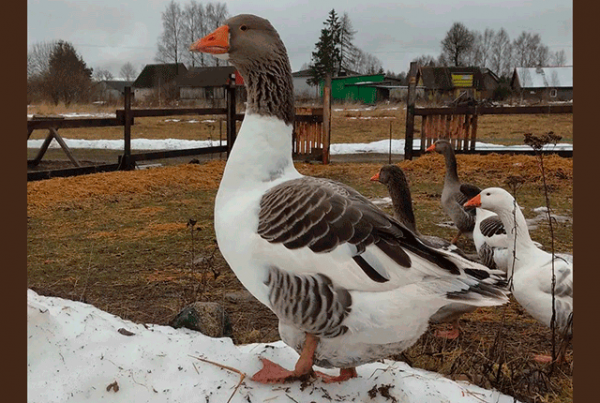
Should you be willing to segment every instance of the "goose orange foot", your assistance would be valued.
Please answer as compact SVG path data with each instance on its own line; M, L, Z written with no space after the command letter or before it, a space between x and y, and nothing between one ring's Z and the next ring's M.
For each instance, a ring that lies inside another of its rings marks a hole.
M534 361L541 363L548 363L552 362L552 356L548 355L535 355L533 358Z
M265 384L274 384L290 382L298 380L310 379L313 376L314 372L310 367L306 370L298 370L298 367L293 371L288 370L273 362L265 358L260 358L263 364L263 368L252 376L253 381Z
M437 330L434 332L434 336L438 338L443 338L452 340L457 338L460 334L459 325L458 321L453 321L448 325L449 329L447 330Z
M323 373L317 371L315 374L322 378L323 382L328 383L333 383L342 382L358 376L355 367L345 368L340 369L340 376L333 376Z
M265 358L261 358L264 367L250 378L254 381L267 384L291 382L297 380L303 380L311 378L314 374L312 366L315 352L318 344L318 339L315 335L307 333L302 351L293 371L288 370L273 362Z

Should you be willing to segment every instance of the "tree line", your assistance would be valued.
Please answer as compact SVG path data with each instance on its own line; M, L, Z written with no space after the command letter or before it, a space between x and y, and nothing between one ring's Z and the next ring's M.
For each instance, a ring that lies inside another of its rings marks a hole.
M548 46L544 45L539 34L523 31L518 37L511 41L507 31L503 28L496 30L488 28L481 32L474 30L469 30L462 22L455 22L451 27L441 42L441 53L436 57L429 55L423 55L413 60L424 66L472 66L490 69L501 78L508 79L515 67L560 66L566 66L566 55L564 50L552 52Z
M189 51L189 46L197 40L205 36L220 26L229 16L226 3L214 2L209 2L205 4L192 0L183 6L172 0L162 14L162 24L163 30L157 45L156 61L163 63L183 63L189 67L197 67L225 65L226 62L202 53Z
M62 102L68 105L72 103L83 103L91 101L97 93L97 87L93 84L98 81L114 79L112 73L105 69L88 67L71 42L61 40L36 43L32 45L27 54L27 90L28 102L36 101L49 101L55 104ZM120 76L126 80L133 81L137 76L137 70L131 62L127 62L121 67Z

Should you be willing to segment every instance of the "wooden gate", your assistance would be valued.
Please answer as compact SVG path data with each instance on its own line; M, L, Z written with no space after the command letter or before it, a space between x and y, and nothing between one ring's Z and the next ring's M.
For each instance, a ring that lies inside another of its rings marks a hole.
M439 139L445 139L450 142L455 150L475 150L478 114L458 114L454 115L448 114L424 114L422 117L421 140L421 150L425 149Z
M293 153L294 157L318 160L323 160L324 164L328 162L326 156L329 145L329 141L324 134L323 125L323 108L296 108L296 116L293 135Z

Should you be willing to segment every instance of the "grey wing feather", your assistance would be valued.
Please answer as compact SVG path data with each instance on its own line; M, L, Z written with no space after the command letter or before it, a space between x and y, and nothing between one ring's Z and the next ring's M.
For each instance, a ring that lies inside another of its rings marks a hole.
M286 248L293 249L307 247L316 253L331 251L342 244L349 243L356 246L359 254L368 246L373 244L402 267L411 267L411 260L406 250L414 253L453 274L459 275L461 272L456 265L443 254L426 245L400 223L385 213L358 192L342 184L323 178L304 177L284 182L269 190L261 200L259 216L258 233L264 239L272 243L282 243Z
M487 237L491 237L495 235L499 235L506 234L506 231L502 222L500 218L496 215L484 219L480 223L480 230L483 235Z

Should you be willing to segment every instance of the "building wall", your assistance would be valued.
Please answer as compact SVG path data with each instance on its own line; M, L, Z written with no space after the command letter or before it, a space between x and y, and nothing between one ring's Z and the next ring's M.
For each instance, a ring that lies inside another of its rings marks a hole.
M573 88L560 88L556 89L550 88L525 88L520 90L521 100L533 102L546 101L568 101L573 99Z
M351 101L356 101L371 104L377 102L377 89L371 87L347 85L363 82L380 82L384 81L384 74L374 74L376 75L339 77L332 79L332 100ZM322 95L324 82L321 82L320 87L320 94Z
M225 89L221 87L180 87L180 99L225 99Z

